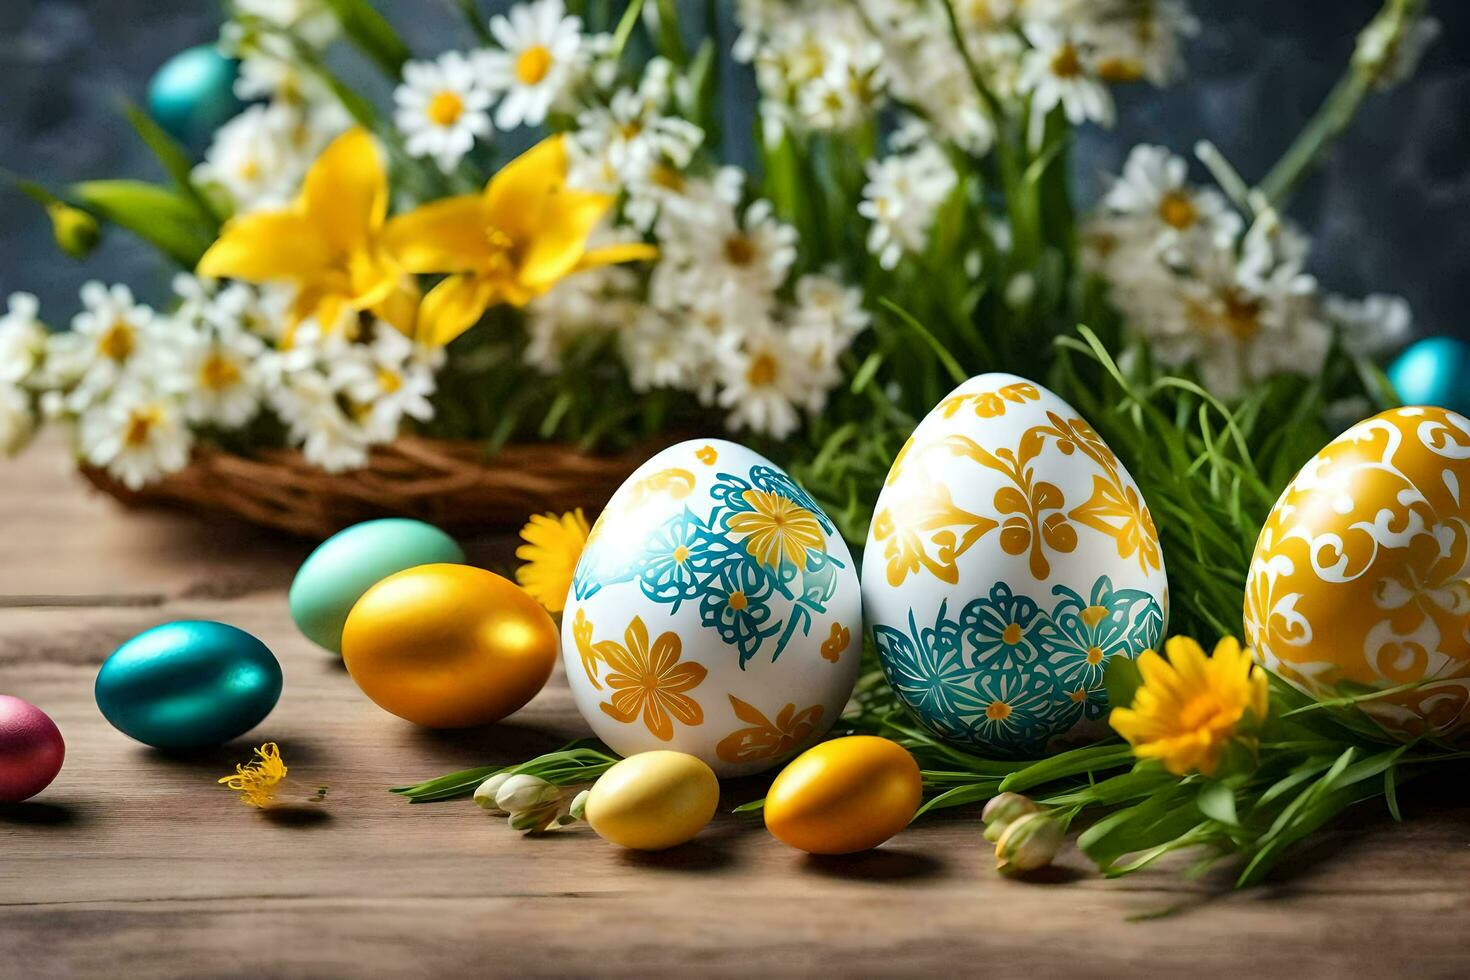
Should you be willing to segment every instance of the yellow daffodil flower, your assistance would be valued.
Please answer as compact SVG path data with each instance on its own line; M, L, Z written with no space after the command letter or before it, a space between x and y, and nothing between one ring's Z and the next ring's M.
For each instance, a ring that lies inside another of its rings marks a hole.
M416 273L445 273L449 276L427 294L421 310L420 338L438 345L447 344L477 322L487 309L500 302L522 307L571 273L595 266L654 258L657 250L643 243L629 243L588 250L588 238L615 201L614 196L570 189L567 185L568 158L563 137L553 137L538 144L502 169L479 194L465 195L430 203L390 221L386 231L387 246L403 268Z
M284 210L252 212L232 219L198 263L199 276L237 279L255 283L292 282L297 288L287 333L303 320L314 315L324 331L336 330L346 314L369 311L406 333L413 334L419 296L414 282L381 246L389 199L387 176L379 150L366 130L355 127L334 140L312 165L297 199Z
M588 523L580 508L557 517L553 514L533 515L520 533L525 543L517 548L516 555L525 563L516 569L516 578L521 587L549 611L554 613L562 611L578 561L589 534Z
M1148 650L1137 661L1143 679L1131 707L1117 707L1112 711L1109 724L1131 744L1136 757L1160 759L1170 772L1180 777L1194 771L1213 776L1227 745L1239 735L1243 721L1264 722L1268 709L1267 674L1252 663L1252 652L1230 636L1220 640L1209 658L1195 640L1176 636L1165 644L1168 661Z

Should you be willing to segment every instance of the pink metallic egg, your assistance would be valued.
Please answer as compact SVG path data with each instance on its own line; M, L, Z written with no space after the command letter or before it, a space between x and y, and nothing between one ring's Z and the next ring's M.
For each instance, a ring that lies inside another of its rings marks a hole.
M0 803L26 800L45 789L61 770L65 752L65 745L60 731L48 715L37 707L17 697L0 694Z

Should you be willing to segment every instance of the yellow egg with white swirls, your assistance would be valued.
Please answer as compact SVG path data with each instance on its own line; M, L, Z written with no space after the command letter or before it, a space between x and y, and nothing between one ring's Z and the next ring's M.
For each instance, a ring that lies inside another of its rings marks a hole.
M835 525L799 484L781 468L744 446L719 439L700 439L669 447L648 460L615 493L594 526L578 563L562 617L564 666L577 708L599 738L621 755L668 749L695 755L722 777L750 774L771 767L818 740L839 717L856 679L862 646L862 609L855 563Z
M1287 487L1264 524L1249 568L1244 615L1247 639L1267 667L1310 695L1323 698L1353 691L1405 688L1362 703L1363 709L1388 731L1409 737L1425 734L1463 739L1470 728L1470 501L1470 419L1436 407L1406 407L1383 412L1352 427L1313 456Z

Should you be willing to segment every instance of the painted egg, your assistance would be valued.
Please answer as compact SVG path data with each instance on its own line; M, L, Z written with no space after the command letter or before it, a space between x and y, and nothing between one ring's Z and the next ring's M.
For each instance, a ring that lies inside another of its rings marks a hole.
M909 752L891 740L873 736L852 736L823 742L798 756L775 778L767 794L763 808L765 823L772 835L792 847L815 854L847 854L876 847L906 827L916 813L922 797L922 777L917 763Z
M342 655L349 674L368 697L387 711L416 724L434 728L470 727L495 723L525 705L545 685L555 664L559 638L549 614L513 582L483 569L458 564L432 564L409 569L387 577L367 591L349 613L342 635Z
M179 52L158 69L149 84L147 98L149 113L160 126L193 153L200 153L207 147L214 132L246 107L233 90L239 73L239 63L223 55L215 45L200 45Z
M661 750L632 755L610 767L595 783L586 801L585 818L600 837L620 846L638 850L663 850L689 841L710 822L717 808L720 786L712 769L699 758L680 752Z
M317 547L300 567L291 586L288 599L292 618L304 635L323 648L340 654L342 629L352 607L370 587L389 575L416 566L438 563L463 563L466 557L459 545L442 530L417 520L392 518L362 522L335 534Z
M864 556L863 601L879 657L892 688L926 727L943 739L999 757L1028 758L1106 734L1107 701L1103 675L1109 657L1133 657L1160 644L1167 617L1167 585L1156 527L1135 483L1115 454L1077 412L1052 392L1014 375L993 373L974 377L958 387L922 420L894 462L877 502Z
M744 446L721 440L694 440L668 448L648 460L618 489L597 521L578 564L563 615L563 648L567 675L579 711L602 740L623 756L665 748L696 755L723 777L763 771L821 736L837 719L855 682L861 648L861 597L853 559L829 518L783 470Z
M1438 407L1412 407L1389 410L1355 425L1326 446L1301 469L1279 499L1261 531L1248 574L1244 616L1247 639L1266 667L1315 697L1416 685L1361 704L1387 730L1406 736L1466 737L1470 714L1470 500L1470 419Z
M1470 345L1454 336L1425 337L1410 345L1388 366L1387 375L1400 401L1407 405L1434 405L1464 414L1470 412Z
M109 723L132 738L154 747L178 750L220 745L250 730L268 715L279 699L283 682L281 668L272 653L259 639L235 627L213 621L177 621L149 629L123 644L103 663L95 681L95 696L99 708Z
M0 804L26 800L45 789L57 776L64 761L65 745L60 731L50 717L39 708L17 697L0 694Z

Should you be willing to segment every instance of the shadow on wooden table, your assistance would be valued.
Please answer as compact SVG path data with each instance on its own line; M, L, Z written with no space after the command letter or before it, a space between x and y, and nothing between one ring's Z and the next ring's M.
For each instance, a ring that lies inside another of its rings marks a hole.
M85 821L84 809L75 805L55 802L24 801L20 802L0 803L0 825L7 825L41 827L71 827Z
M944 862L933 854L885 847L846 855L807 855L804 865L807 870L830 877L877 882L920 880L937 876L944 870Z

